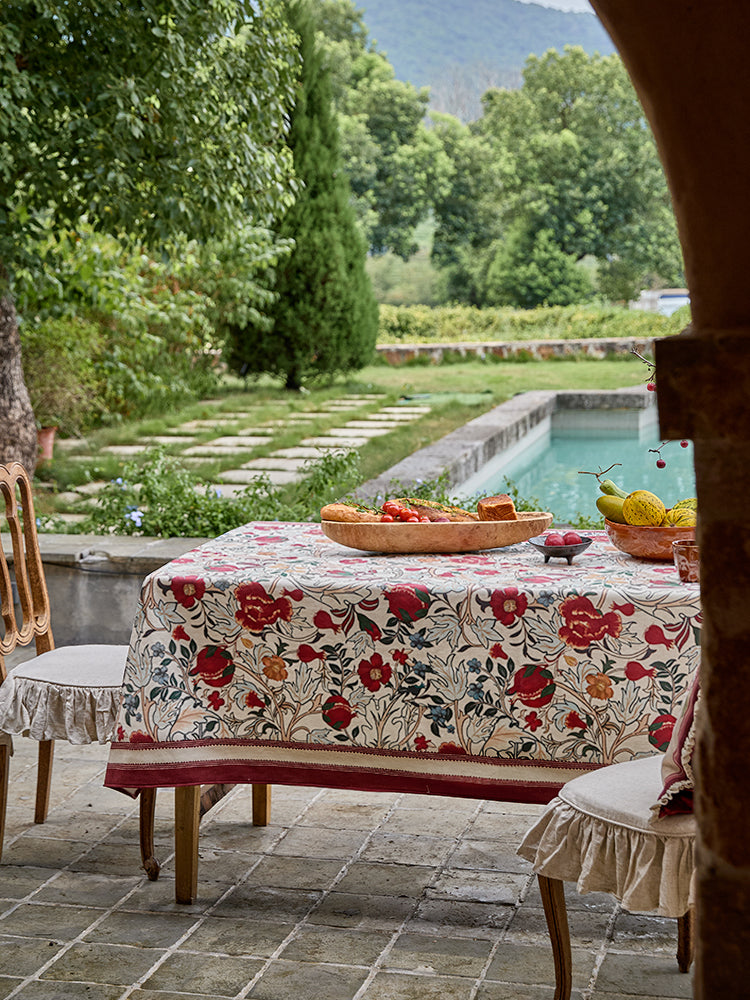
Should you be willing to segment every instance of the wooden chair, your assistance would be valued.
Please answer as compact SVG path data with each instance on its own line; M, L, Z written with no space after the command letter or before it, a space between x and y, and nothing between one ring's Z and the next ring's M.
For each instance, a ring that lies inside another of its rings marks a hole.
M677 964L681 972L687 972L691 964L693 912L689 900L694 867L695 820L692 813L655 818L653 809L662 788L662 754L605 767L582 775L566 783L519 845L518 853L531 862L538 880L553 951L556 985L554 1000L569 1000L572 983L571 948L564 893L564 881L576 882L579 892L608 891L630 912L651 912L678 918Z
M108 644L77 645L55 648L50 621L49 599L39 547L31 485L27 473L19 463L0 465L0 487L5 507L5 518L0 535L9 535L12 546L12 566L3 547L0 551L0 596L4 633L0 639L0 857L4 838L7 801L9 756L12 752L12 735L26 735L39 742L34 822L43 824L48 812L55 739L77 744L94 742L107 743L111 739L118 707L128 646ZM145 868L153 857L155 789L141 794L141 853ZM7 672L4 657L34 641L37 655ZM20 609L19 624L15 598Z

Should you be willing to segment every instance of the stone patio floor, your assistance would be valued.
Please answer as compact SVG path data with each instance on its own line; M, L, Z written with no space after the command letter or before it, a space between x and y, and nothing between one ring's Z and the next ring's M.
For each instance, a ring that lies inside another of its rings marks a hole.
M7 833L0 871L0 999L182 1000L210 997L263 1000L553 1000L553 965L539 895L528 865L515 855L515 846L540 807L457 799L274 786L271 824L263 829L250 826L250 788L238 787L203 819L198 901L189 907L176 904L173 895L170 791L159 793L157 839L164 868L159 882L149 882L140 868L137 803L102 785L108 747L58 745L50 817L42 827L32 823L36 744L16 737L11 769ZM629 915L604 895L579 896L569 892L569 909L574 952L574 1000L637 998L644 1000L691 997L691 976L676 971L676 922L652 916Z

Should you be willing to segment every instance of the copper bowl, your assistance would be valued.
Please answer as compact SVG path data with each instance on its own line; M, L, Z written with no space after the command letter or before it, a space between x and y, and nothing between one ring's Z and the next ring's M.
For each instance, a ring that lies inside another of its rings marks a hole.
M673 560L672 542L678 540L693 540L695 536L695 527L660 526L640 526L617 523L605 519L605 527L610 540L616 548L638 558L669 561Z

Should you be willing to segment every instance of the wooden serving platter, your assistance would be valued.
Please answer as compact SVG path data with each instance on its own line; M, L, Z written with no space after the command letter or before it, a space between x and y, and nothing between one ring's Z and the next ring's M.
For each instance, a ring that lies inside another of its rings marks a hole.
M321 521L321 528L328 538L346 547L380 553L449 553L466 552L503 547L525 541L541 533L551 525L554 516L547 512L519 512L516 521L477 521L455 522L401 523Z

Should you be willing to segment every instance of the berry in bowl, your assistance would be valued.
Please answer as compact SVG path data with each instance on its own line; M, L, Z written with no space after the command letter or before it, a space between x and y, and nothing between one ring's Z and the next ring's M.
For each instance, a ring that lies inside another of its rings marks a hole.
M570 566L574 557L584 551L593 542L590 537L582 536L577 532L572 530L563 532L555 531L529 539L529 543L544 555L544 563L549 562L550 558L565 558Z

